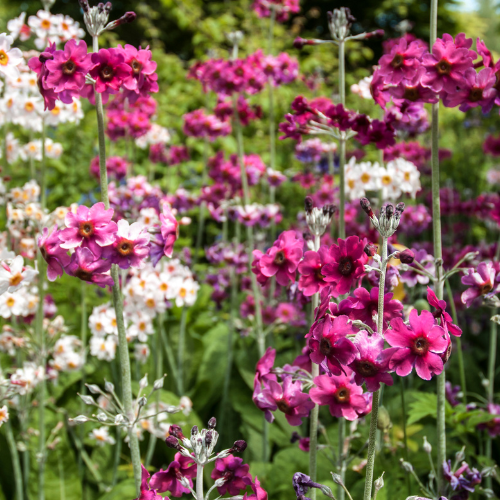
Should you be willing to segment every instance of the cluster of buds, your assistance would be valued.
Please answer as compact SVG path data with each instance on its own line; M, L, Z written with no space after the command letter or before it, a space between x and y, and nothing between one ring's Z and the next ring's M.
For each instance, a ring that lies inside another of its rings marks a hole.
M112 9L112 5L111 2L101 3L94 7L90 7L88 0L79 0L79 3L83 11L85 24L88 32L92 37L97 37L105 31L114 29L120 25L130 23L134 21L137 15L133 12L127 12L120 18L114 21L108 23L109 16Z
M401 216L405 208L405 204L401 202L395 206L389 202L381 207L379 217L375 215L367 198L361 198L360 203L361 207L369 217L375 227L383 238L388 238L394 234L398 227L401 219Z
M203 466L218 459L224 458L233 453L241 453L246 449L247 445L244 440L235 441L232 447L214 455L214 449L217 443L219 435L215 429L216 425L216 420L213 416L208 422L207 429L199 430L197 426L193 426L191 430L191 435L189 439L183 435L181 427L177 425L171 425L169 429L169 436L165 441L168 447L175 449L184 456L195 460L198 465Z
M105 380L104 391L97 385L93 384L85 384L91 394L99 395L99 400L96 402L92 396L78 394L82 400L86 405L98 408L98 412L90 416L80 415L68 421L73 424L81 424L90 421L97 422L103 425L125 427L130 432L141 420L148 419L155 416L143 411L152 395L155 391L159 390L163 387L164 377L159 379L154 382L153 387L148 397L143 396L143 391L148 385L147 374L140 380L139 387L139 391L133 408L129 415L124 409L124 406L116 394L114 384ZM183 409L179 406L163 405L160 411L159 407L156 415L163 413L178 413Z
M326 229L331 222L334 214L337 208L334 204L329 204L325 205L321 208L315 207L311 197L307 196L305 199L305 208L306 220L309 228L312 235L317 236L321 236L325 233Z

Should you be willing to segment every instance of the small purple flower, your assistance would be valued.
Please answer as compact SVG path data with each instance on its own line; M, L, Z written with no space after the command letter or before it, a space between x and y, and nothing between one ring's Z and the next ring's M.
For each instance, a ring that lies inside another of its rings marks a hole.
M298 472L293 475L292 483L296 494L297 500L311 500L306 497L306 493L308 492L309 488L319 488L322 486L317 483L312 481L310 477L302 473Z
M495 268L493 262L481 262L478 266L476 271L472 268L467 269L467 274L463 276L461 282L463 284L471 287L462 293L461 299L468 309L474 300L481 296L491 294L497 293L499 287L495 283Z
M144 260L149 254L149 246L150 236L143 224L138 221L130 225L125 219L121 219L118 223L118 228L116 234L115 240L112 245L105 248L104 252L104 256L109 259L113 264L117 264L122 269L127 269L131 267L140 268L144 265Z
M60 231L54 228L49 235L49 228L44 228L42 234L38 239L38 246L42 256L47 263L47 276L49 281L53 281L64 274L64 267L68 265L71 259L66 250L60 247L61 242L59 238Z
M418 284L429 284L429 277L418 273L414 270L419 270L419 267L415 263L415 261L425 268L433 276L435 272L434 260L433 256L428 254L426 250L422 249L418 250L414 248L411 249L414 254L414 263L407 266L410 268L406 271L400 273L400 278L403 283L407 284L408 287L412 288Z
M420 65L420 59L427 48L417 40L408 44L407 39L401 38L398 44L394 46L389 54L383 55L379 61L380 67L378 71L384 78L385 83L395 85L399 84L404 79L409 80L414 77Z
M107 274L111 267L111 262L106 260L102 260L96 257L89 248L84 248L78 247L71 257L70 263L65 267L65 271L68 275L76 277L84 281L95 284L102 288L109 286L113 286L114 282L111 276Z
M173 497L180 497L185 493L190 493L189 489L181 485L180 478L183 477L187 479L192 487L192 478L196 477L197 469L193 459L184 456L179 453L176 453L172 462L171 462L166 470L161 470L155 473L151 478L149 484L150 488L156 489L160 492L169 491Z
M218 492L221 496L228 493L232 496L239 495L241 490L244 490L252 481L252 477L249 472L249 464L243 464L243 459L230 454L226 457L215 460L215 467L210 477L215 480L220 479L224 479L225 481L222 486L217 487Z

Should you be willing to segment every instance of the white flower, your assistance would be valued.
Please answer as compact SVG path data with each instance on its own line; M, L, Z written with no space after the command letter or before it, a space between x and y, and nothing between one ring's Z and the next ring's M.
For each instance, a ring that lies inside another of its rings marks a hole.
M135 359L141 363L144 364L147 360L150 354L150 350L148 344L139 343L134 345L134 351Z
M31 283L38 272L29 267L24 267L24 258L20 255L15 257L9 265L3 262L0 264L0 295L6 292L13 293L23 286L26 286Z
M420 179L420 173L417 168L413 163L406 160L402 158L399 158L387 163L393 165L397 169L401 176L400 189L405 193L409 194L413 198L415 198L417 193L421 188Z
M181 396L179 403L179 406L182 410L185 415L189 415L192 409L193 404L189 397L185 396Z
M10 378L11 385L16 388L17 392L21 395L24 395L31 391L38 383L42 381L45 375L44 367L38 367L34 364L28 362L24 364L23 368L18 368L14 374Z
M402 192L401 187L401 183L403 178L402 174L393 162L388 162L385 168L380 166L380 175L382 195L382 200L395 200L400 197Z
M372 98L370 87L373 76L369 76L364 78L356 84L351 85L351 92L360 96L365 99L371 100Z
M19 316L23 315L26 305L26 301L22 294L18 293L11 293L7 292L0 295L0 316L7 319L13 316Z
M116 338L110 335L105 338L94 336L90 338L90 354L100 360L110 361L115 358L116 350Z
M13 41L13 37L4 33L0 34L0 74L4 75L7 78L16 78L19 73L18 67L23 61L22 53L20 49L16 48L11 48Z
M0 427L6 422L9 420L9 414L8 409L6 405L4 405L4 406L0 408Z
M132 323L128 329L128 335L132 338L136 337L141 342L147 342L147 335L150 335L154 333L154 330L150 315L140 314L135 314L132 319Z
M93 429L89 436L91 439L95 440L98 446L105 446L103 445L108 444L115 445L115 439L109 435L109 427L103 426L97 429Z
M7 28L10 34L15 41L19 36L21 41L25 41L29 39L31 35L31 31L27 25L25 24L26 12L22 12L19 17L9 20L7 24Z
M136 145L140 148L145 150L148 145L157 144L165 144L169 143L171 139L170 134L167 129L157 124L153 123L149 131L144 135L136 139Z

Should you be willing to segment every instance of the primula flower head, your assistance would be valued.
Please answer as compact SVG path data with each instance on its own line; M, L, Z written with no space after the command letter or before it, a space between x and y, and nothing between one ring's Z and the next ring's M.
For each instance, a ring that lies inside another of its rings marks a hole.
M227 492L232 496L239 495L241 490L243 490L252 483L252 478L249 472L249 464L243 464L243 459L230 454L226 457L215 460L215 467L211 474L211 478L215 480L220 479L225 479L223 485L217 488L219 494L224 496Z
M53 228L49 235L49 229L44 227L42 233L38 239L38 247L44 259L47 263L47 276L49 281L53 281L64 274L64 269L69 263L71 259L66 250L61 247L61 241L59 237L60 232L55 228Z
M321 272L324 265L331 262L329 250L327 246L321 246L318 251L309 251L305 252L304 257L298 266L298 270L300 274L299 285L299 290L303 291L305 296L310 296L322 290L327 285Z
M172 257L174 244L179 236L179 225L169 206L166 203L163 207L163 212L160 216L161 226L161 234L164 240L164 248L163 250L165 255L170 258Z
M481 296L496 293L498 290L498 284L495 284L495 277L496 273L494 265L492 262L481 262L478 266L476 271L472 268L467 269L467 274L461 278L462 284L470 286L467 290L463 292L461 298L466 307L470 307L473 301Z
M178 453L176 453L172 462L171 462L166 470L160 470L153 475L150 480L149 486L159 492L169 491L173 497L181 497L184 493L189 493L189 489L181 485L180 478L182 477L187 478L192 487L192 478L196 476L197 467L192 458L186 457Z
M107 274L111 267L111 262L106 260L102 260L96 257L89 248L82 248L80 247L75 249L70 262L65 268L65 270L68 275L76 277L84 281L95 284L102 288L109 286L113 286L114 282L111 276Z
M429 304L437 310L433 313L435 317L440 317L441 322L441 326L447 330L451 334L458 337L462 335L462 330L458 326L454 324L451 316L446 311L447 304L446 301L438 299L435 293L432 289L428 287L427 290L427 300Z
M414 41L409 43L402 37L398 44L394 46L389 54L383 55L379 61L380 66L379 73L383 76L386 84L390 84L397 85L404 79L410 80L414 77L420 65L420 59L426 49L419 41Z

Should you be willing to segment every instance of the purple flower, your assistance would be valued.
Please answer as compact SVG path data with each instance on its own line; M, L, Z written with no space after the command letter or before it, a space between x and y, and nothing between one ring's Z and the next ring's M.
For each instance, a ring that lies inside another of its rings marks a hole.
M90 72L91 77L96 81L95 86L95 92L103 94L103 101L107 100L109 94L117 94L125 81L129 79L132 73L131 67L125 63L125 59L123 53L123 49L114 48L108 49L101 49L96 53L91 54L93 66Z
M486 422L482 423L478 425L478 429L485 430L487 431L490 437L494 438L500 435L500 405L491 403L487 404L487 410L490 415L498 415L499 417L490 420Z
M49 235L49 228L44 228L38 239L38 246L42 256L47 263L47 276L49 281L53 281L64 274L64 267L68 265L71 259L66 250L60 247L61 243L59 237L60 231L54 228Z
M166 203L163 207L163 212L160 216L161 226L161 231L162 237L164 241L164 253L168 258L172 257L174 244L179 236L179 227L178 223L169 206Z
M179 478L183 477L187 478L192 487L192 478L196 477L197 469L193 459L184 456L179 453L176 453L172 462L171 462L166 470L161 470L152 475L149 485L152 488L162 492L169 491L173 497L180 497L185 493L190 493L189 489L182 486Z
M367 331L361 331L356 336L353 342L358 351L355 360L348 366L355 372L354 380L360 387L365 381L368 392L376 392L380 387L380 382L390 386L393 385L393 380L389 372L389 359L383 356L384 342L384 338L380 335L376 333L370 336Z
M149 246L150 236L143 224L138 221L130 225L125 219L121 219L118 223L118 227L114 242L104 249L104 256L109 259L113 264L117 264L122 269L127 269L131 267L142 268L144 259L149 255Z
M256 371L255 380L262 383L268 380L272 380L276 381L276 375L271 373L271 371L274 365L276 354L276 350L268 346L265 353L257 363L256 366Z
M494 285L496 272L492 262L481 262L478 266L476 271L472 268L467 269L467 274L461 278L462 285L463 284L471 287L463 292L461 296L462 303L468 308L476 298L485 295L497 293L498 285Z
M398 44L394 46L389 54L383 55L379 61L380 67L378 71L384 78L385 83L396 85L400 83L403 79L410 80L415 76L420 64L420 59L427 48L417 40L408 44L407 40L401 38Z
M406 271L400 273L400 278L402 282L407 284L407 286L411 288L417 285L417 283L421 284L425 284L429 283L429 277L415 272L420 268L414 263L408 265L409 269ZM435 272L434 260L433 256L428 254L426 250L422 249L418 250L413 248L411 249L414 254L414 261L416 261L428 271L432 276Z
M296 494L297 500L311 500L306 497L306 492L307 494L309 488L319 488L322 486L317 483L312 481L310 477L302 473L298 472L294 474L292 483Z
M107 246L113 243L117 229L116 223L111 221L114 211L111 209L105 210L104 203L100 202L89 208L81 204L77 209L76 214L69 212L66 214L65 221L67 228L62 230L59 234L62 248L69 249L80 246L89 248L96 257L100 257L102 253L102 247Z
M252 477L249 472L249 464L243 464L243 459L231 455L215 461L215 467L210 477L215 480L224 478L225 482L217 488L219 494L224 496L227 492L232 496L239 495L241 490L243 490L252 483Z
M102 288L109 286L113 286L114 282L112 278L109 274L105 274L111 269L111 262L97 258L96 257L89 248L84 248L78 247L71 257L70 263L65 267L65 271L68 275L76 277L84 281L95 284Z
M135 500L163 500L164 497L158 495L154 489L150 489L150 487L148 484L148 479L150 478L150 474L141 463L141 477L140 496Z
M457 325L453 324L452 318L446 311L447 303L443 300L438 300L436 295L433 290L428 287L427 290L427 300L430 305L437 309L434 313L435 317L440 317L441 321L441 326L451 334L455 336L461 337L462 331Z
M130 102L134 103L141 94L146 96L150 93L156 93L159 89L157 81L158 76L155 72L158 64L152 60L152 54L149 48L143 49L137 49L131 45L126 44L124 48L118 45L118 48L122 50L125 63L129 65L131 69L131 73L129 77L124 80L123 85L126 89L130 91L127 95Z

